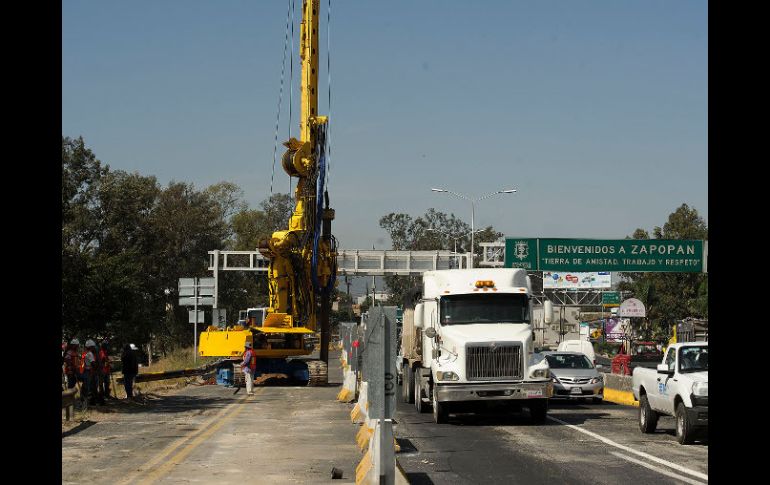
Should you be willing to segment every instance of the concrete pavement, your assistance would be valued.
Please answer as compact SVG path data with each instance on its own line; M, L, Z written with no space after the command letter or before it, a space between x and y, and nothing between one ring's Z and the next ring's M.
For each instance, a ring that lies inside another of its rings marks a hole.
M436 425L430 413L417 415L413 405L398 404L396 433L403 450L397 457L412 484L468 484L472 483L549 484L686 483L695 484L708 482L708 445L703 443L687 446L678 445L674 437L674 418L660 418L657 434L645 435L640 432L636 421L638 409L609 403L599 404L552 402L546 425L531 424L526 409L519 412L501 409L480 414L452 415L448 424Z
M215 385L191 386L126 412L112 414L106 419L62 438L62 483L206 483L229 484L258 483L273 484L296 483L354 483L355 469L362 455L355 445L356 426L351 423L346 408L335 400L341 381L341 371L336 363L337 353L331 353L329 374L331 385L327 387L272 386L255 388L255 396L246 396L244 388L234 395L234 389ZM343 480L331 480L332 466L344 471Z

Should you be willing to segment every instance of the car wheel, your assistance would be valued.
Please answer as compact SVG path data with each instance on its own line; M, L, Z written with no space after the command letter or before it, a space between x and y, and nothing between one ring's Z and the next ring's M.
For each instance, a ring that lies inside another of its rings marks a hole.
M548 399L538 399L536 400L532 400L528 402L529 411L532 422L539 424L545 423L547 415L548 405Z
M640 431L647 434L654 433L656 429L659 415L650 407L647 396L648 395L644 394L640 396L639 415L639 423Z
M690 422L688 416L684 403L680 402L677 407L676 412L676 433L677 441L681 444L689 444L693 442L694 431Z
M448 415L447 410L447 406L437 401L437 392L434 386L432 394L432 398L433 416L435 424L442 424L447 422Z

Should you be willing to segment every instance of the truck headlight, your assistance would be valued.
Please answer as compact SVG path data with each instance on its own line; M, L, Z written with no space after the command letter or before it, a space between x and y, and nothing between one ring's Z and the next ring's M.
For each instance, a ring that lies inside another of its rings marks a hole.
M695 396L704 397L708 397L708 382L695 382L692 386L692 392Z
M531 378L538 379L543 379L549 377L549 369L547 368L538 368L540 369L535 369L530 373Z
M437 372L437 379L440 381L457 381L459 380L459 376L455 373L450 371L451 372Z
M603 378L600 374L600 376L592 378L589 382L589 384L594 384L601 383L603 382Z

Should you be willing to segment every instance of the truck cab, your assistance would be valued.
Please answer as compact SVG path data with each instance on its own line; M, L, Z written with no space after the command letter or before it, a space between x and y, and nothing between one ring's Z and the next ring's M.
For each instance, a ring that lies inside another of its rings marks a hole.
M525 402L534 420L540 422L545 421L548 399L553 393L547 361L534 361L531 320L531 286L525 269L458 269L425 272L423 276L423 295L412 311L405 310L402 339L404 401L413 401L420 413L429 402L437 423L446 421L450 408L479 406L485 401L512 401Z
M640 430L644 433L651 433L655 431L659 415L676 416L676 433L678 441L683 444L691 443L697 433L708 430L708 342L691 342L674 344L669 346L663 359L656 369L636 368L633 373L632 382L632 391L635 399L639 401L640 412L639 416Z

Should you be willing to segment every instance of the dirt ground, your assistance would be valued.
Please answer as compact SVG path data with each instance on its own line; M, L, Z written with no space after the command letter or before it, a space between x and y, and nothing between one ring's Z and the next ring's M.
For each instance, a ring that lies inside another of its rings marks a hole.
M84 409L80 402L76 400L74 417L71 421L66 420L65 410L62 410L62 431L63 435L77 427L113 419L117 413L123 412L130 408L136 408L151 405L163 396L173 395L189 385L206 385L207 380L199 376L155 381L134 383L134 400L126 399L125 389L122 384L111 385L111 399L107 399L104 406L88 406Z

